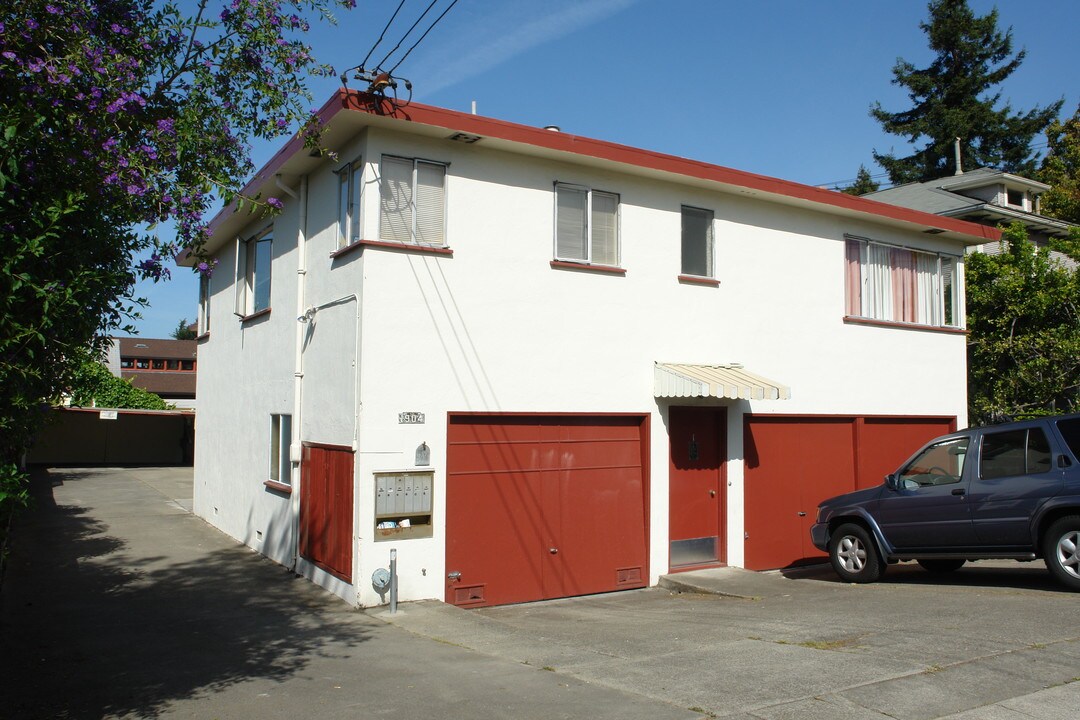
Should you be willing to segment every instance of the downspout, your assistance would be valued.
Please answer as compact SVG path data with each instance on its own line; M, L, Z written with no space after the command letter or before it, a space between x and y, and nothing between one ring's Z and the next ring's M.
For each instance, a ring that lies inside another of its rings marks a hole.
M305 332L308 326L305 308L306 302L306 253L309 187L308 175L303 175L300 180L298 235L297 244L297 310L295 328L294 387L293 420L291 430L290 457L293 492L290 497L293 557L290 570L296 572L298 560L300 525L299 517L300 509L300 467L302 455L301 440L302 415L303 363L303 345Z

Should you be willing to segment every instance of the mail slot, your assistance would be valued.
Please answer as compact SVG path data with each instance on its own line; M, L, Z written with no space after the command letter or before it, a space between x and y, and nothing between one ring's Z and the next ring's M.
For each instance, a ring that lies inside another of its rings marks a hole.
M402 472L375 473L375 540L406 539L432 537L432 519L433 471L402 471Z

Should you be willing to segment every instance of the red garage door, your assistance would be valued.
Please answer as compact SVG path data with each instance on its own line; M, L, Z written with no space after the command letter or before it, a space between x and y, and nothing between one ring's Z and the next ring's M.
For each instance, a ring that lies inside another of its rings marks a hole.
M640 416L496 416L452 415L448 427L446 602L466 606L495 605L594 593L647 585L646 458L647 418Z
M343 580L351 582L352 573L353 501L353 455L352 448L304 443L301 466L300 532L299 545L300 555L322 569Z
M809 530L815 519L817 504L826 498L856 489L880 484L885 474L893 471L926 441L955 428L955 418L866 417L802 417L746 416L744 430L745 456L745 563L747 568L758 570L786 567L805 560L824 557L810 542Z

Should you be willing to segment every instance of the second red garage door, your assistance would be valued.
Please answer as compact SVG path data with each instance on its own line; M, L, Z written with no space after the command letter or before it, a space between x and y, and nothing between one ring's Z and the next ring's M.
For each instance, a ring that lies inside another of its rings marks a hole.
M647 419L643 416L535 416L451 415L448 430L446 537L446 602L469 607L523 602L640 587L647 585L646 447Z
M809 530L815 519L817 504L826 498L856 489L880 484L885 474L893 471L926 441L955 429L955 419L944 417L849 417L747 416L744 423L745 468L745 566L757 570L780 568L823 556L810 542Z

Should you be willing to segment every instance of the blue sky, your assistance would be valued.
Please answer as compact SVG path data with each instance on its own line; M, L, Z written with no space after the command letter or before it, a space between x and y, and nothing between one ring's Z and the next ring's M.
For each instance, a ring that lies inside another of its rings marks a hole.
M899 56L923 68L933 58L918 23L926 18L926 2L913 0L460 0L394 73L413 82L415 101L465 111L476 101L478 114L530 125L558 125L565 131L809 184L830 186L852 180L861 162L877 174L870 150L907 152L903 140L883 133L867 111L875 100L891 111L909 107L905 93L891 84L891 69ZM1080 3L1075 0L969 0L978 15L998 6L1001 28L1013 27L1014 48L1028 51L1023 65L1001 86L1002 100L1023 111L1065 98L1063 113L1071 116L1080 101L1080 66L1075 57L1075 32L1080 26ZM361 62L400 0L358 0L357 9L339 14L336 27L314 22L310 39L317 57L341 70ZM177 268L171 283L141 285L139 291L151 300L137 328L144 337L167 337L181 318L195 319L198 285L185 268ZM427 5L428 0L408 0L372 60L382 59ZM337 79L320 79L311 85L316 107L339 85ZM283 141L254 148L255 163L261 166ZM428 24L425 20L386 66L394 64ZM427 19L433 19L451 0L440 0Z

